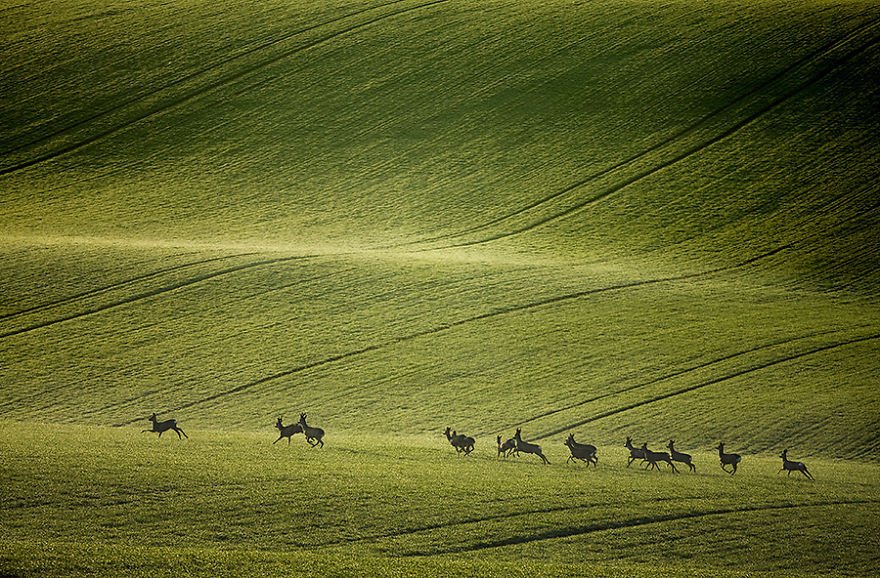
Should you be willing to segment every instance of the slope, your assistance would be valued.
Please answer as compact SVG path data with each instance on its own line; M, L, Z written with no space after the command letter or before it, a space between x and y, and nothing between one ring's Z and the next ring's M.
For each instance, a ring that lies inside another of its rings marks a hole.
M524 3L459 1L241 5L231 2L98 4L77 0L45 14L37 3L4 9L2 158L2 311L0 345L5 366L0 411L3 418L129 425L156 411L175 414L195 425L247 430L268 428L278 413L305 409L339 430L369 430L390 423L410 434L437 431L449 423L487 436L522 424L537 438L573 429L605 443L618 443L626 431L652 437L679 436L705 448L723 436L754 452L775 448L782 439L840 457L875 457L877 448L877 232L877 46L880 10L866 2L653 3L633 1Z

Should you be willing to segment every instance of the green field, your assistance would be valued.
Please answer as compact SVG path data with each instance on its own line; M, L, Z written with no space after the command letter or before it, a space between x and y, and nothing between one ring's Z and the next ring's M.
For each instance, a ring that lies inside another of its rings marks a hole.
M0 0L0 576L257 576L264 575L525 576L880 575L880 51L880 2L845 0L613 0L181 1ZM667 440L694 456L697 474L627 468L626 436L664 451ZM300 435L273 445L277 416L294 423L301 411L327 431L325 448L311 449ZM550 466L531 456L497 458L494 438L516 430L544 447ZM599 467L567 464L567 434L599 447ZM152 412L178 420L190 438L142 433ZM474 454L458 455L441 433L448 426L477 438ZM816 480L778 474L785 449L808 465ZM720 471L716 447L720 441L744 458L735 477Z

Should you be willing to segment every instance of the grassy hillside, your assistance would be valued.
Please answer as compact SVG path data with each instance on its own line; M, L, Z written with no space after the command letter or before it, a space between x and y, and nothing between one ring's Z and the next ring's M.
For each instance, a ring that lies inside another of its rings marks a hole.
M877 556L855 547L876 531L880 390L880 252L880 113L880 4L867 1L541 1L399 0L391 2L107 2L60 0L0 3L0 469L14 502L0 510L0 572L106 573L139 557L185 573L208 573L219 551L230 573L319 565L315 575L367 571L388 574L627 573L651 571L639 548L672 548L660 569L676 576L697 569L876 574ZM622 443L627 435L659 447L672 437L706 466L694 480L627 471ZM277 415L293 420L302 410L332 434L326 451L269 447ZM294 495L271 489L261 503L301 513L316 542L274 540L289 531L287 517L256 524L244 505L280 479L296 487ZM519 428L546 447L552 468L494 463L494 438ZM566 433L600 445L601 467L588 474L563 467ZM772 478L785 446L823 472L815 487ZM150 412L179 419L193 438L179 446L138 436ZM719 440L747 456L746 480L723 476L712 453ZM447 425L477 436L477 455L458 460L440 433ZM173 465L165 490L153 495L137 469ZM187 530L185 542L156 537L162 512ZM242 530L199 531L211 513L227 512ZM203 500L185 488L212 485L227 475L230 489ZM303 476L331 477L335 482L312 493L297 485ZM817 557L835 538L848 543L835 559ZM35 483L46 469L76 483ZM792 535L788 508L795 508L806 529ZM81 462L92 449L114 467ZM339 471L352 459L363 483ZM406 497L386 509L373 495ZM641 517L656 502L676 506ZM584 568L584 550L603 565ZM95 518L73 527L86 508ZM453 497L435 498L448 483Z

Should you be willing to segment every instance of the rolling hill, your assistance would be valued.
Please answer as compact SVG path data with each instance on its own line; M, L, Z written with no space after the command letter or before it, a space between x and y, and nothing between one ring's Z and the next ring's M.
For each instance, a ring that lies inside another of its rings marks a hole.
M93 551L85 546L117 506L101 502L93 524L75 532L54 517L113 487L124 503L141 501L151 481L85 466L90 480L69 493L49 484L52 505L28 515L41 465L73 474L90 447L119 469L154 463L155 440L135 437L151 412L181 420L193 439L166 456L196 485L209 486L227 474L237 481L206 505L261 531L224 532L231 569L320 566L314 573L360 573L352 559L366 543L372 572L424 574L583 573L583 548L597 555L596 575L649 571L637 548L667 543L651 525L666 522L674 553L670 574L704 568L767 572L872 574L878 556L853 550L877 529L880 379L880 138L880 4L866 1L483 1L461 0L204 2L57 0L0 4L0 296L0 459L19 506L4 511L0 529L11 545L0 553L0 569L67 574L102 572L100 563L77 570L59 553L59 567L29 564L37 527L109 568L138 557L181 570L182 558L213 560L219 538L197 531L201 499L166 479L169 496L152 496ZM255 500L266 485L258 460L285 467L267 447L277 415L293 421L300 411L355 449L351 455L329 443L325 455L293 450L307 468L333 480L308 523L323 551L299 542L271 545L284 522L270 514L266 529L233 503ZM777 480L757 477L755 496L714 469L707 484L652 480L624 468L627 435L658 445L671 437L709 463L719 439L775 472L781 448L821 465L827 475L807 496L775 498ZM589 497L572 492L569 484L588 475L561 471L541 485L539 468L507 469L509 479L490 482L491 492L527 499L531 488L556 497L529 517L538 526L522 534L520 513L489 513L495 498L474 488L495 468L494 438L517 429L548 447L555 468L567 455L560 444L569 431L600 446L604 458ZM630 489L654 503L700 497L698 507L651 516L649 526L616 518L610 507L626 508ZM177 551L162 540L131 541L164 509L195 534ZM441 433L447 425L477 436L479 455L456 461ZM443 496L444 515L431 514L431 488L442 481L468 496L475 510ZM413 498L412 509L377 508L358 501L378 490ZM788 536L784 510L809 497L806 534ZM850 539L838 560L817 560L815 545ZM336 518L331 493L361 504L344 522ZM333 468L349 456L370 483L354 482ZM70 449L37 451L32 427ZM232 459L229 472L216 465L226 448L255 455ZM732 528L712 521L733 512L752 520ZM599 535L619 536L630 527L621 555ZM196 450L211 431L210 466ZM421 474L419 453L442 467ZM585 513L609 491L608 508ZM461 527L462 545L450 540L445 530ZM847 473L833 483L827 473L837 467Z

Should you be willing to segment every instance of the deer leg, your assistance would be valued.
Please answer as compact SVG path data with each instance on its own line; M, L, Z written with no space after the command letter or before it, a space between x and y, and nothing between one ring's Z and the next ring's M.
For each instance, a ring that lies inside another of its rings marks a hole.
M188 435L181 429L183 428L175 428L175 431L178 432L178 435L183 434L183 438L184 437L188 439Z

